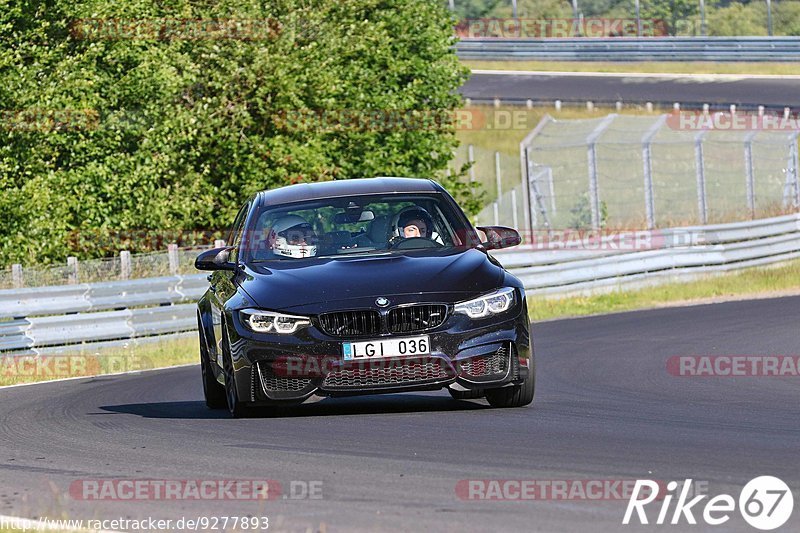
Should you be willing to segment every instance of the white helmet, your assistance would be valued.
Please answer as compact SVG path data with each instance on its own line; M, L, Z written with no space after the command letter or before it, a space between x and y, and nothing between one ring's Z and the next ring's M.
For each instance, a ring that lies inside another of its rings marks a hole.
M314 257L317 252L317 236L311 225L301 217L296 215L288 215L278 219L273 223L268 235L268 245L275 254L287 257L298 258Z

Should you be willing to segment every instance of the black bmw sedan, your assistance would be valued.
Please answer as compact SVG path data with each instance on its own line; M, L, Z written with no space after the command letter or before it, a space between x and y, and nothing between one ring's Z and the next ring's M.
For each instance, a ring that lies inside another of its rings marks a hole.
M484 398L494 407L518 407L530 404L534 396L535 366L525 295L521 282L507 271L487 251L520 244L518 232L500 226L474 228L452 197L434 181L405 178L372 178L295 185L256 194L239 210L226 246L201 253L196 260L196 269L212 271L209 288L198 304L200 353L205 400L209 408L227 408L235 418L252 408L300 403L312 397L447 389L456 400Z

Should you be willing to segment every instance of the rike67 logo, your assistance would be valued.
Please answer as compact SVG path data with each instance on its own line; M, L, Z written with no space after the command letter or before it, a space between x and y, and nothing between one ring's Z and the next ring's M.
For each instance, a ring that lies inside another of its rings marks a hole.
M764 531L773 530L785 524L792 514L794 501L790 487L780 479L772 476L760 476L749 481L742 489L738 498L738 509L744 520L753 527ZM709 495L702 494L690 499L692 480L687 478L681 487L678 495L679 484L675 481L670 481L667 485L667 493L660 501L660 507L655 524L678 524L682 523L697 524L694 512L700 514L707 525L721 525L726 523L736 509L737 503L733 496L726 494L717 495L705 502L705 505L697 505ZM622 523L626 525L630 524L635 511L639 524L649 524L645 507L655 501L659 495L659 485L656 481L646 480L637 480L630 498ZM671 507L675 495L677 500L673 509ZM640 498L640 494L646 495Z

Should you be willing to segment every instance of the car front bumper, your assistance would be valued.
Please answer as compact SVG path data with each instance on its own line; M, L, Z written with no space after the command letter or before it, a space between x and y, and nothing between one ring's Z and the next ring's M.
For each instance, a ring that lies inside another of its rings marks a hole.
M429 355L352 362L343 360L343 342L369 340L360 338L342 339L326 335L315 324L292 335L256 334L234 318L230 334L230 349L240 397L256 404L299 403L314 395L327 396L341 396L440 389L446 387L462 390L496 388L520 383L526 379L533 366L532 345L526 307L523 302L503 316L473 321L463 315L450 314L442 326L431 331L398 335L384 334L370 338L376 340L398 337L428 336L430 347Z

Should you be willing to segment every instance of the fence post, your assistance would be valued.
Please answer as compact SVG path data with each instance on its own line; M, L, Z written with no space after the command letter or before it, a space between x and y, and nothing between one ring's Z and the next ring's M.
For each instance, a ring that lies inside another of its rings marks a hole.
M68 284L77 284L79 279L79 270L78 261L76 257L71 256L67 258L67 264L69 272L69 277Z
M528 146L539 133L554 119L549 115L545 115L536 126L520 143L521 190L523 193L523 209L525 229L531 236L536 225L536 215L532 200L532 192L530 186L530 178L531 176L530 167L532 163L529 152Z
M642 152L644 176L644 187L646 216L648 229L653 229L655 226L655 209L653 179L652 176L653 171L652 167L651 146L654 137L667 119L667 115L662 114L659 118L648 130L643 137L642 142Z
M495 226L499 225L499 207L498 202L493 202L493 214L494 224Z
M553 174L551 166L547 166L546 170L550 196L551 200L551 210L553 214L557 214L557 207L554 186Z
M218 239L214 241L214 248L221 248L226 246L225 240L219 239Z
M21 264L12 264L11 271L12 269L12 279L14 288L21 288L23 284L22 269Z
M518 221L518 213L517 211L518 207L516 189L512 189L511 192L512 214L513 227L517 229L519 228Z
M168 250L169 268L171 275L177 275L179 266L178 261L178 248L177 244L168 244Z
M597 164L596 143L600 136L608 127L618 115L616 114L608 114L601 122L589 135L586 139L589 180L589 189L592 225L592 229L600 229L601 225L601 213L599 195L599 184L597 168Z
M706 190L703 147L703 139L706 132L702 131L695 136L695 159L697 186L698 208L701 224L703 225L707 224L707 213Z
M495 172L497 191L497 202L500 203L502 202L502 188L501 177L500 158L500 154L497 150L495 153Z
M131 275L131 256L130 251L124 250L120 252L120 277L122 280L126 280L130 279Z
M745 136L744 143L744 151L746 178L746 186L747 204L751 214L751 218L755 218L755 205L754 172L754 168L752 148L752 142L758 131L752 131Z
M472 144L468 144L468 163L470 163L469 176L470 184L473 184L475 182L474 155L474 148Z

